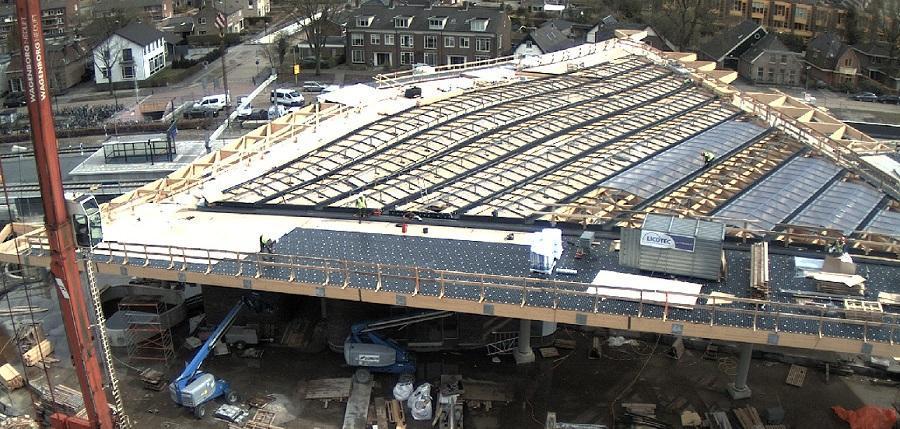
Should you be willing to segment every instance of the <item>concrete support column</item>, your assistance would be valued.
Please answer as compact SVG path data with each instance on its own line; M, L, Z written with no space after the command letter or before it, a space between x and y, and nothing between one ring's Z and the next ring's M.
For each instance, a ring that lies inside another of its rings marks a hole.
M535 358L531 345L531 320L521 319L520 322L520 329L518 339L518 345L513 354L517 364L525 364L534 362Z
M746 343L739 344L739 359L734 383L729 383L727 389L729 393L734 400L745 399L750 398L752 392L747 383L753 348L752 344Z

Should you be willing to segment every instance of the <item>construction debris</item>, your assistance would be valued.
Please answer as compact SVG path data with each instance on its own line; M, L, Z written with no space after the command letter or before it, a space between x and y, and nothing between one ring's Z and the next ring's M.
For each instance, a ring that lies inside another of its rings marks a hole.
M865 278L859 275L853 274L854 275L847 274L819 272L810 275L816 282L817 292L844 295L865 295Z
M24 386L24 379L21 375L11 364L7 363L0 367L0 381L5 389L9 392Z
M139 375L145 389L156 391L161 391L168 385L167 381L163 379L164 375L162 372L150 368L146 368Z
M742 429L756 429L763 428L764 424L755 407L747 406L742 408L736 408L732 410Z
M7 418L0 423L0 429L39 429L39 424L33 419L27 416L22 416L20 417L11 417Z
M48 312L48 309L46 308L31 306L15 306L10 308L4 309L0 309L0 316L10 317L13 316L21 316L30 315L34 313Z
M576 346L576 340L558 339L554 339L553 345L555 348L567 350L574 350Z
M655 411L657 406L656 404L646 403L623 403L621 404L625 412L632 415L653 418L657 417L656 416Z
M256 410L252 417L242 426L237 424L229 423L228 429L284 429L274 424L277 414L273 411L260 408Z
M274 402L276 400L275 396L270 394L271 395L258 396L250 398L246 401L248 406L255 408L263 408L270 403Z
M305 399L317 399L323 401L324 408L328 408L329 401L344 401L350 396L352 381L348 376L347 378L336 378L312 380L307 384Z
M247 416L247 412L241 408L233 405L224 404L217 408L214 414L215 417L228 422L240 424Z
M561 355L556 347L545 347L543 348L539 348L539 352L543 358L553 358L558 357Z
M395 425L396 429L406 429L406 417L404 409L401 402L397 400L389 400L386 405L387 416L388 422Z
M701 416L697 412L689 410L684 410L681 415L681 425L685 427L697 427L701 426L702 422Z
M571 428L584 429L607 429L607 426L603 425L589 424L574 424L559 422L557 421L556 412L548 412L545 422L545 429L567 429Z

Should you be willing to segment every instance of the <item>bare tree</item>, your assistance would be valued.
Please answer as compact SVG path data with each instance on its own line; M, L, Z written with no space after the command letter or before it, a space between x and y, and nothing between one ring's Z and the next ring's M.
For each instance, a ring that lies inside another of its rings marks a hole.
M295 0L296 4L295 20L303 29L315 60L315 74L320 76L321 70L321 65L322 49L324 45L329 28L334 27L334 21L338 13L342 11L347 2L340 0Z
M124 9L112 9L93 19L90 24L83 29L83 34L88 37L94 47L94 62L101 73L105 70L109 85L109 92L114 98L116 107L118 105L117 94L115 93L112 78L113 71L116 65L120 64L122 49L126 47L122 39L112 37L117 30L124 27L136 19L135 15Z
M646 19L649 23L659 30L681 50L685 50L693 46L699 41L701 30L712 27L716 15L712 11L718 6L714 0L655 0Z
M866 20L868 27L866 34L867 41L873 46L880 45L885 49L888 59L885 72L890 76L894 76L898 70L897 58L900 54L900 0L874 0L869 3L866 11L868 16Z
M126 44L122 42L122 39L115 37L109 37L96 46L94 50L94 62L97 66L97 71L104 74L108 82L108 88L110 93L113 97L116 106L118 106L118 102L112 78L115 67L120 64L122 57L122 51Z

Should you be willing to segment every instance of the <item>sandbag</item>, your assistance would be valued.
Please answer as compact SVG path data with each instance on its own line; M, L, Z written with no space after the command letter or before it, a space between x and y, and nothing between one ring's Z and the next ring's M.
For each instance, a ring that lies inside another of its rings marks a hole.
M414 420L430 420L432 417L432 400L430 393L431 386L429 383L425 383L416 388L415 390L408 399L408 406L410 409L410 413Z
M399 401L407 401L411 395L414 389L413 382L414 384L414 379L408 375L402 375L399 379L398 383L394 386L393 391L394 398Z
M848 410L839 406L835 406L831 408L837 416L843 420L849 423L851 429L892 429L897 421L897 415L896 411L892 409L873 406L864 406L856 410Z

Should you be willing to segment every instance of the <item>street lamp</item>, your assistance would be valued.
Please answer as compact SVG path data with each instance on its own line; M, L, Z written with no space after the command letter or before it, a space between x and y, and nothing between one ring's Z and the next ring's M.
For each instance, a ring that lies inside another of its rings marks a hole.
M806 77L805 81L805 88L808 93L809 81L810 77L809 75L811 67L812 66L808 65L805 67L806 74L805 72Z

